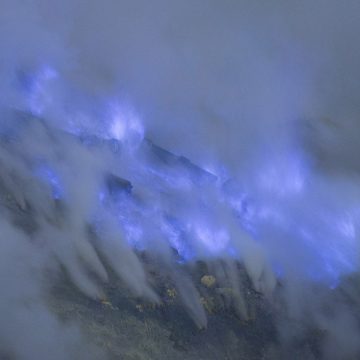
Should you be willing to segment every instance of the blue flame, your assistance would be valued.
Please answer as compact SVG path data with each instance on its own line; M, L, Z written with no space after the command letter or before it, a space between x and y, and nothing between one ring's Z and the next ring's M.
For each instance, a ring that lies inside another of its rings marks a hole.
M43 181L50 186L53 199L60 200L64 195L64 190L59 177L53 168L46 164L42 163L42 164L38 165L36 169L35 170L35 175L41 179Z
M22 76L22 80L23 87L27 94L27 104L31 113L38 116L42 115L45 108L50 105L53 100L50 92L47 86L54 80L58 79L58 72L52 67L48 65L44 65L37 71L31 74L26 74Z
M176 156L150 142L146 137L140 117L131 107L119 101L104 101L99 112L103 116L99 124L94 120L92 114L80 113L68 120L74 135L78 136L85 146L101 146L108 141L115 157L130 156L131 162L131 175L134 187L134 194L129 191L114 193L103 187L99 191L99 203L113 214L121 226L130 245L140 250L167 247L174 250L181 261L190 261L202 257L241 256L234 245L237 240L232 238L228 228L217 216L217 209L222 208L229 210L236 222L238 227L267 250L272 256L271 261L278 274L283 274L292 267L291 260L295 259L296 271L316 281L324 281L334 287L340 276L354 271L357 263L356 252L356 215L348 209L337 206L335 200L319 195L313 196L317 191L311 169L302 153L297 149L291 148L258 159L255 167L240 185L225 171L221 170L221 176L215 176L216 170L206 171L181 156ZM47 84L57 78L57 72L50 67L44 67L30 79L26 86L28 93L28 104L30 112L40 115L45 107L51 100L51 94L46 91ZM61 199L65 194L59 177L51 166L41 165L35 173L51 186L53 199ZM136 192L146 189L148 198L143 199ZM143 155L138 158L131 156L134 148Z

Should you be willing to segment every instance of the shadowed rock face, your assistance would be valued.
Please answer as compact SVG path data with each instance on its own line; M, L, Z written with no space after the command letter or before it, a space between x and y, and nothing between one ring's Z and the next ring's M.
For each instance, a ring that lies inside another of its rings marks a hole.
M274 359L273 354L280 354L277 344L277 334L268 302L251 288L244 272L239 268L246 284L244 288L247 305L250 309L248 318L244 319L237 310L236 294L230 288L208 287L201 284L200 280L206 267L199 263L192 271L185 269L194 279L208 316L208 327L200 330L191 319L185 309L173 280L158 269L151 262L147 262L148 271L152 274L152 282L162 299L159 304L150 303L133 296L120 281L113 277L105 289L106 299L94 301L83 296L68 282L64 281L55 286L48 301L52 310L65 321L77 320L89 338L106 351L111 359L225 359Z
M181 268L193 279L199 293L208 317L208 324L206 328L198 329L185 310L173 279L165 274L156 263L148 259L146 254L139 254L142 258L149 274L153 285L160 296L159 304L150 303L134 296L123 283L111 274L109 283L105 288L105 298L100 301L95 301L85 297L64 278L55 285L48 300L49 307L66 323L76 320L81 326L87 337L105 351L110 359L235 359L264 359L268 360L283 359L327 359L328 355L322 352L321 344L328 331L320 327L312 327L310 318L300 322L290 316L282 301L281 285L270 302L252 288L245 272L239 264L238 269L245 301L249 316L245 319L239 310L239 300L236 293L229 287L209 286L201 282L202 277L209 276L211 266L199 262L190 268ZM323 292L334 299L347 296L349 300L354 294L349 295L350 288L357 289L357 279L344 279L343 285L334 293L320 286L313 288L314 292ZM352 303L353 310L357 311L359 304ZM345 359L352 359L351 355Z

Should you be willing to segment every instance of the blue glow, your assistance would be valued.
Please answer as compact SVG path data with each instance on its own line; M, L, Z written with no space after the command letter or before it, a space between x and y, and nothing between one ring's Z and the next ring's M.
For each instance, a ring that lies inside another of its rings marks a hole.
M301 192L305 198L309 197L306 178L301 173L301 166L296 163L289 167L289 175L285 166L277 170L275 161L274 168L266 164L266 169L271 169L269 182L257 182L244 193L238 189L236 193L217 191L215 197L206 197L201 200L202 186L189 180L189 174L184 171L183 175L174 169L155 166L140 166L138 170L148 182L140 184L149 188L158 196L163 193L171 197L174 191L188 197L187 193L195 194L198 199L192 206L198 203L198 209L190 208L190 214L179 212L175 205L175 214L169 216L160 208L134 202L129 194L129 199L116 206L120 221L123 225L130 244L137 248L145 249L155 245L147 241L146 235L155 231L151 228L160 225L160 230L167 239L170 247L176 250L182 261L191 261L197 258L208 257L239 256L233 245L235 239L231 239L226 228L215 224L219 221L213 217L211 208L216 208L222 204L233 210L233 216L237 219L239 228L245 230L251 237L274 253L281 253L286 259L287 255L278 250L282 247L300 255L296 259L296 270L312 280L325 282L331 287L336 286L340 276L355 270L356 258L354 254L355 226L351 215L342 216L341 211L329 212L325 202L331 203L331 199L323 199L325 203L321 205L316 202L312 205L313 209L311 214L298 212L297 207L303 205L302 200L293 197ZM282 258L273 258L273 266L282 274L288 270L281 264ZM145 218L152 218L154 223L150 223ZM272 233L272 239L266 237ZM211 185L216 188L218 183Z
M132 150L138 146L142 141L144 137L144 128L141 121L139 116L131 106L123 104L117 101L113 101L108 105L109 121L109 127L108 134L109 138L115 139L119 141L125 145L127 149Z
M281 196L288 196L292 194L297 194L304 190L306 181L307 171L304 161L299 154L290 151L286 154L281 154L270 159L265 159L267 160L264 166L260 167L257 177L259 186L263 189Z
M123 177L130 176L134 191L114 193L105 188L99 189L98 198L101 206L115 216L122 229L129 244L136 249L158 251L163 251L165 247L175 250L180 261L191 261L198 258L221 257L239 257L238 245L242 241L232 236L228 224L228 217L254 241L265 249L277 274L282 277L288 271L296 271L305 277L326 282L331 287L335 286L341 276L355 270L357 263L356 225L359 215L344 205L339 205L335 198L323 193L303 154L295 147L257 158L254 166L240 183L234 180L228 180L231 176L223 165L210 165L204 170L183 157L174 155L145 139L145 131L138 113L130 106L120 101L106 99L99 102L98 119L93 113L79 110L69 114L64 127L79 138L85 146L103 146L106 141L111 148L115 159L126 163L128 167ZM46 87L59 76L51 67L44 67L32 77L26 85L28 104L31 112L40 115L52 99ZM43 165L36 170L36 175L50 185L54 200L63 198L64 192L59 176L51 167Z
M63 198L64 194L63 188L62 186L59 178L55 171L49 166L44 164L40 164L36 169L35 172L36 176L37 176L51 187L52 197L57 200Z
M31 112L36 115L40 116L43 112L45 108L51 104L53 100L51 96L51 93L47 87L54 80L58 79L58 74L55 69L48 65L45 65L33 74L29 74L26 78L24 85L24 87L27 92L27 98L28 106Z

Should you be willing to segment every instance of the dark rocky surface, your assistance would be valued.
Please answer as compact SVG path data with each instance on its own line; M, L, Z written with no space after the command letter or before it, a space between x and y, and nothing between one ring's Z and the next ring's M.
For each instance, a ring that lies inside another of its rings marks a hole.
M104 350L110 359L144 360L149 359L217 359L221 360L252 359L313 359L322 358L319 350L320 330L308 331L306 336L295 337L285 345L280 343L276 322L281 314L281 309L252 289L245 273L241 273L244 286L243 291L244 299L248 311L246 319L238 310L237 294L230 288L215 285L209 286L202 282L204 264L197 264L192 270L192 277L200 294L201 301L206 311L208 323L206 328L198 328L186 309L175 285L170 278L152 271L153 283L160 297L158 305L133 296L121 281L112 276L109 283L105 288L104 299L98 301L87 298L66 280L61 280L54 288L51 296L48 301L50 308L66 323L75 322L79 324L90 341ZM303 326L294 322L291 327Z

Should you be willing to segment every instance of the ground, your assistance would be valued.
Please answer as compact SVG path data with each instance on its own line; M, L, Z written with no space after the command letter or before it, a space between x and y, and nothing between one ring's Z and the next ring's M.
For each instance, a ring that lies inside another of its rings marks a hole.
M87 337L105 351L110 359L138 360L163 359L179 360L190 359L216 360L261 359L266 360L288 358L290 350L291 359L316 359L316 349L309 340L303 340L288 350L279 345L277 330L273 322L277 315L274 311L275 307L262 295L253 290L245 275L243 280L246 284L245 296L250 315L245 320L229 300L233 296L231 288L219 288L213 282L210 287L201 280L205 276L214 276L209 274L202 274L202 266L198 265L192 274L208 317L207 328L198 328L185 309L171 279L157 275L156 288L161 298L161 304L154 304L134 297L121 281L113 277L105 288L106 298L99 301L90 299L82 294L66 280L61 280L54 289L49 301L50 307L64 322L79 322Z

